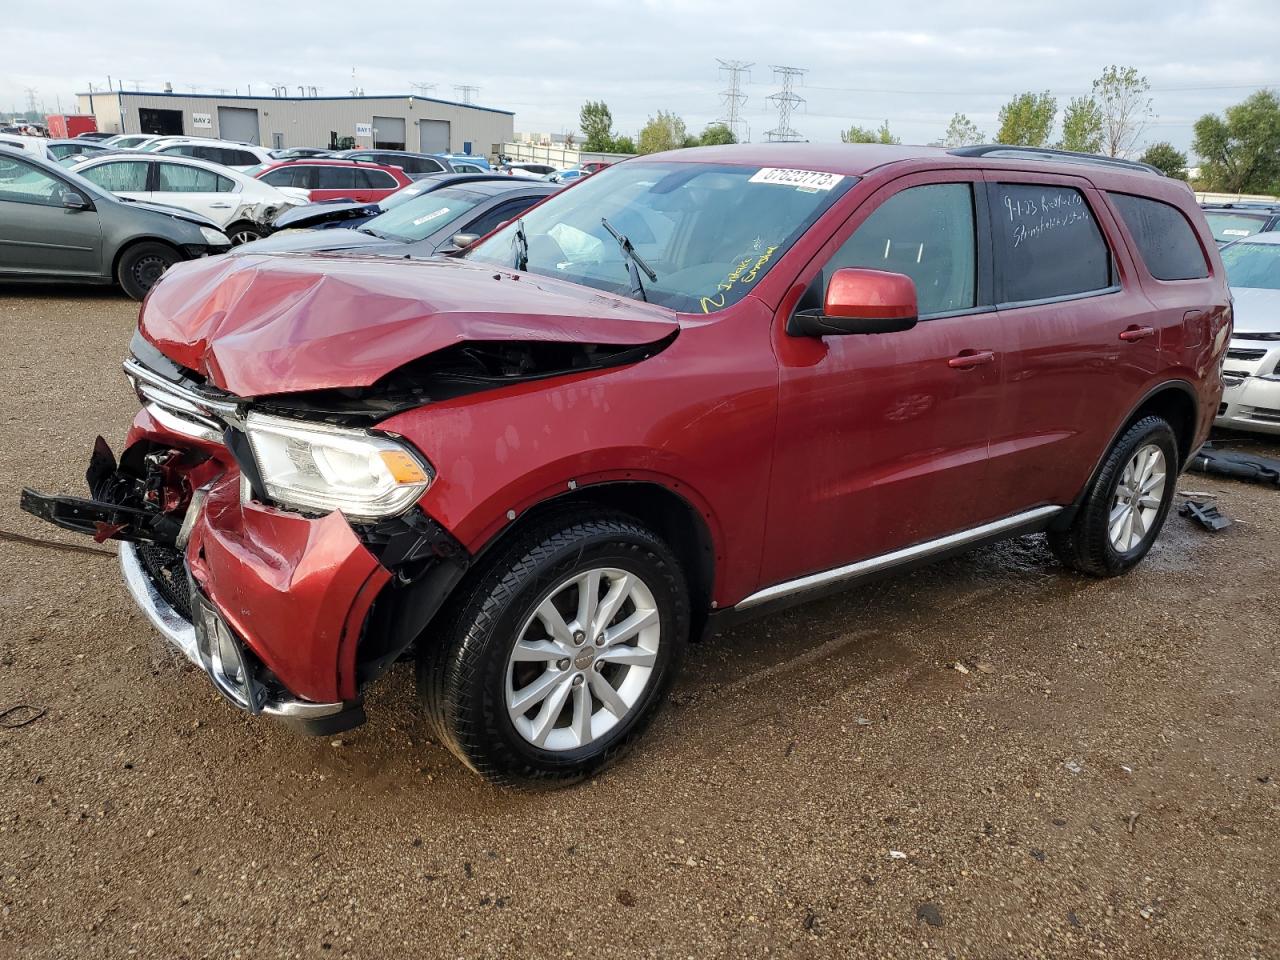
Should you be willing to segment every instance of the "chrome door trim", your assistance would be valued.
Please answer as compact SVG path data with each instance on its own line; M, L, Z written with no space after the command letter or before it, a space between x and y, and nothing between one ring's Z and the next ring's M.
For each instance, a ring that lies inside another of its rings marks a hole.
M961 546L1055 515L1065 509L1060 506L1043 506L1009 517L885 554L780 583L755 592L735 605L734 609L741 611L775 600L844 580L852 579Z

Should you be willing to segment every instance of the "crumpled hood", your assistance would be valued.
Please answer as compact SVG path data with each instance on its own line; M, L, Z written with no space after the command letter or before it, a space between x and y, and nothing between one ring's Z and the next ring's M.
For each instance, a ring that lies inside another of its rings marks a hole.
M206 258L176 265L151 289L139 321L141 334L175 362L206 377L213 384L241 397L368 385L410 361L462 341L552 341L624 346L655 343L679 329L675 314L665 308L551 279L453 260L409 260L380 257L275 255Z
M1280 333L1280 290L1258 288L1232 287L1234 329L1235 333Z

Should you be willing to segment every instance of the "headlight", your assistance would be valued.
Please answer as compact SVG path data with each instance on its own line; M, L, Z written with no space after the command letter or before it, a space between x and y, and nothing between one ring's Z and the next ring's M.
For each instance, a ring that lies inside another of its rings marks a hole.
M221 231L213 228L203 227L199 227L200 231L203 238L212 246L221 246L230 245L230 239Z
M399 514L415 502L432 480L428 466L406 446L390 438L358 430L292 420L250 412L245 425L267 496L283 505L322 511L340 510L351 519L370 520Z

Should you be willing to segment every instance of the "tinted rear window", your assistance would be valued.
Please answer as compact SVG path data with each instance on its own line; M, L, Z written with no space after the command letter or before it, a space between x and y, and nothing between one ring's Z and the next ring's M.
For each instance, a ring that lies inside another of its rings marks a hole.
M1109 195L1118 210L1152 276L1161 280L1201 279L1209 275L1208 264L1191 226L1182 212L1175 207L1157 200L1129 195L1113 193Z
M999 300L1005 304L1058 298L1097 292L1111 287L1111 254L1081 191L1060 185L995 184L994 235L1000 285Z
M340 189L345 190L357 189L357 169L353 167L336 167L324 166L315 168L316 184L317 189L326 190ZM361 181L358 189L366 189Z

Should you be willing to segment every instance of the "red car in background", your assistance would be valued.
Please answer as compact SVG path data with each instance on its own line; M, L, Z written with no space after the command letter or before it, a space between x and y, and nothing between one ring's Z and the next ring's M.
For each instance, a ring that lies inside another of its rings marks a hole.
M276 187L293 187L307 190L312 201L348 199L368 203L377 202L413 182L401 168L362 161L318 158L297 158L264 165L251 172L255 178Z

